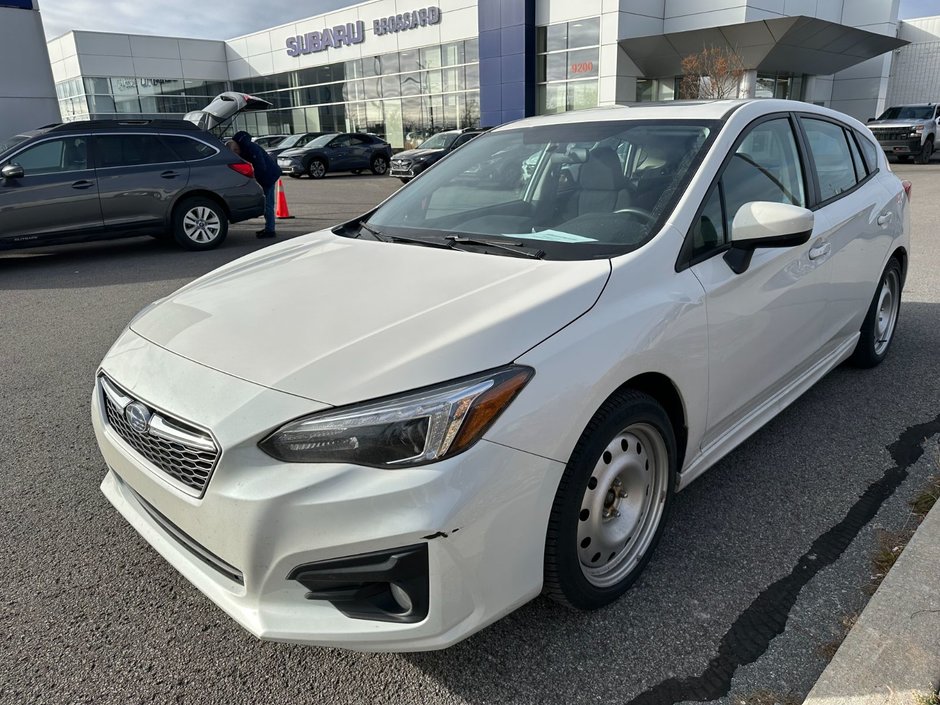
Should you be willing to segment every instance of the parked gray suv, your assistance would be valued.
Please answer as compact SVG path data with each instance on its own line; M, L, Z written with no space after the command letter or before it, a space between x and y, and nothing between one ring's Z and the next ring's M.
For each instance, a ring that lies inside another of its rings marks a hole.
M191 122L180 120L114 120L75 122L44 127L0 142L0 249L147 235L170 238L189 250L203 250L219 246L226 236L229 224L263 215L264 195L253 177L252 167L231 152L218 138Z

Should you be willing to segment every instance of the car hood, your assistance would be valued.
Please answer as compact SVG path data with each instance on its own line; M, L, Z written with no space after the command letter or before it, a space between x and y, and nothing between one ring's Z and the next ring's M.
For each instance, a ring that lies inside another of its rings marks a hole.
M308 152L317 151L316 149L308 149L304 147L292 147L279 152L278 157L289 157L300 156Z
M413 159L426 156L438 156L444 153L444 149L413 149L400 152L394 155L393 159Z
M896 120L878 120L867 123L868 127L883 126L889 126L893 127L898 126L915 126L924 124L925 122L929 122L929 120L898 119Z
M536 260L343 238L326 230L259 251L200 278L138 316L129 327L140 336L190 360L261 385L331 405L345 404L409 390L507 364L590 309L605 286L611 268L608 260L564 262Z

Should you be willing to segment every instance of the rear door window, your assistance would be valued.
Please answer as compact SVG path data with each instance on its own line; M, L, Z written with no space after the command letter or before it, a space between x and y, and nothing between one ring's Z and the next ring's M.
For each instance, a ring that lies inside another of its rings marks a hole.
M109 168L166 163L180 160L162 141L157 134L127 134L125 135L100 135L96 137L96 159L98 168Z
M877 158L878 149L871 141L860 134L856 133L856 137L859 144L868 167L869 173L874 172L877 168L878 163Z
M819 184L821 201L825 202L854 187L857 182L854 164L845 133L842 127L834 123L817 119L803 117L801 120L806 133Z

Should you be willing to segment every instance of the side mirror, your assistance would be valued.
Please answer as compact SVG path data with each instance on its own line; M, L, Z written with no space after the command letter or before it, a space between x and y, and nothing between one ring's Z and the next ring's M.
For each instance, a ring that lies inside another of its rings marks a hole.
M813 212L801 207L788 204L756 201L742 205L734 217L731 230L731 248L724 254L724 259L735 273L742 274L749 266L754 250L761 247L787 248L804 244L810 239L814 225L814 216Z
M0 175L4 179L16 179L23 178L25 174L23 167L17 164L7 164L0 171Z

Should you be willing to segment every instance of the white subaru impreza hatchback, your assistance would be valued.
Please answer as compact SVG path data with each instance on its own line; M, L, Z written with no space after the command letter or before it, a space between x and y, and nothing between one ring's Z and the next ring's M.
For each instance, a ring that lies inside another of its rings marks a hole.
M650 560L675 494L844 360L868 368L885 358L895 332L909 251L909 185L894 177L869 130L851 117L803 103L765 100L617 107L527 119L498 128L461 147L368 214L342 225L256 252L204 276L138 314L105 357L97 374L91 416L108 471L101 488L116 508L174 567L245 628L261 638L371 650L418 650L448 647L543 592L570 606L589 609L610 603L626 590Z

